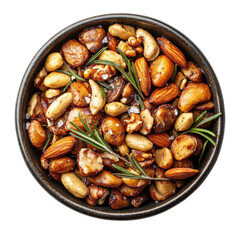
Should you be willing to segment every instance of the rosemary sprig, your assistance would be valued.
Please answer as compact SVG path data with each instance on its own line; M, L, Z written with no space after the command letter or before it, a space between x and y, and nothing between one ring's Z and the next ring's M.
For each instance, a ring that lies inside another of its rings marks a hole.
M63 88L62 93L66 93L65 92L69 87L75 80L75 78L73 79Z
M170 79L170 81L174 81L177 73L177 69L178 65L176 64L175 63L174 68L172 75Z
M207 139L203 145L202 150L199 157L198 161L198 165L200 165L200 163L204 154L206 147L208 143L208 141Z
M51 133L49 132L48 131L47 139L45 144L42 150L42 152L46 152L45 151L49 144L52 137Z
M78 116L80 121L85 129L86 133L75 124L76 123L70 122L76 129L70 128L70 135L71 135L83 141L88 143L101 150L107 152L116 156L120 159L121 159L125 162L127 166L131 167L136 173L136 174L133 173L124 168L122 168L118 166L113 164L114 167L122 173L114 173L114 175L119 176L121 176L127 178L139 179L150 180L170 180L166 178L151 178L149 177L133 155L131 156L127 154L128 160L114 152L109 145L104 139L101 135L98 129L94 123L92 119L91 122L93 129L92 129L86 116L85 117L85 122L79 114Z
M100 87L102 98L104 99L106 94L105 93L104 88L101 84L100 85L98 81L99 88Z
M86 64L87 65L88 65L92 64L94 60L98 58L101 54L101 53L105 51L108 47L103 47L103 48L98 51L98 52L94 54Z
M105 88L112 90L113 90L113 87L112 87L104 82L98 81L98 84L104 87Z

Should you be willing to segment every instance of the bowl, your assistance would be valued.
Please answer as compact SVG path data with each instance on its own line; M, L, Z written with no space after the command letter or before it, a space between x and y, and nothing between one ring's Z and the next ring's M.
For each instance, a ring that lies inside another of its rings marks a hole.
M79 212L96 217L108 219L113 219L124 220L141 218L160 213L176 205L192 194L206 178L213 167L218 157L222 144L224 132L224 106L222 94L217 78L211 66L203 54L194 43L176 29L158 20L148 17L129 14L108 14L94 17L82 20L65 28L54 36L41 47L32 60L27 68L22 80L17 97L15 118L16 124L16 130L20 148L26 164L32 174L42 187L55 198L67 206ZM200 173L196 176L191 178L175 195L161 202L150 201L139 208L132 208L116 210L112 210L109 206L91 206L86 203L84 199L77 199L66 190L63 185L48 177L48 172L41 167L39 159L40 157L39 152L31 144L29 140L26 128L27 119L26 114L28 103L35 90L33 80L43 65L48 54L54 51L59 51L62 43L71 38L77 38L78 33L85 28L96 25L101 25L105 28L116 22L142 28L152 33L155 38L162 35L175 44L185 55L187 59L196 63L204 72L206 81L211 88L213 101L215 106L214 111L223 113L222 117L216 120L212 130L216 133L216 147L208 146L207 150L199 168Z

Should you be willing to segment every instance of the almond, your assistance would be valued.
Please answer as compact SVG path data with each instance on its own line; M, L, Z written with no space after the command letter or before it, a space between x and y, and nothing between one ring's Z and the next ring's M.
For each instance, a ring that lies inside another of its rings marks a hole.
M169 147L171 144L171 140L169 140L170 136L166 133L160 133L158 134L153 134L147 135L148 139L156 145L156 146L161 147Z
M157 38L157 41L160 46L161 50L174 62L176 63L181 67L186 68L187 66L187 62L185 57L183 53L173 44L168 40L165 38Z
M152 94L150 96L149 102L154 104L156 105L160 105L169 102L178 96L179 92L179 90L176 84L172 83L163 88L158 88L152 92Z
M165 176L168 178L175 180L179 180L188 178L193 176L199 172L199 170L190 168L172 168L170 169L165 172Z
M75 138L71 136L67 136L57 141L49 147L47 149L43 154L43 157L48 159L53 158L60 157L65 155L70 152L72 148L76 142L76 140Z
M117 42L115 38L108 32L107 34L108 48L113 51L117 52Z
M143 92L146 96L149 96L151 89L151 79L149 70L147 62L145 58L143 57L139 58L135 61L135 66L136 70L139 80L141 88Z

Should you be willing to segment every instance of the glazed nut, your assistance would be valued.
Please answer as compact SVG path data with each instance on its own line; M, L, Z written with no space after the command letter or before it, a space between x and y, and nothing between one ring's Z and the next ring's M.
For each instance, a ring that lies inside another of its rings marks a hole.
M95 115L104 107L106 101L106 97L105 93L104 96L100 87L95 81L91 80L89 80L89 83L91 87L91 93L92 91L91 99L89 107L92 114Z
M106 101L109 103L116 101L120 96L123 90L125 83L124 79L120 76L116 76L113 80L113 82L111 82L110 87L111 85L112 89L106 89Z
M109 33L113 36L119 37L119 38L124 40L128 40L129 37L134 37L135 35L135 31L134 27L127 25L119 24L118 23L111 25L108 29Z
M77 177L75 173L71 172L67 173L65 173L61 174L61 181L65 188L73 195L78 198L85 198L88 194L89 191L86 185Z
M66 110L68 106L72 103L72 93L65 93L60 96L53 102L51 104L48 108L46 113L46 117L52 120L54 120L61 116Z
M134 207L138 208L139 207L149 199L149 195L146 191L142 193L137 196L136 196L131 199L131 203Z
M144 152L139 150L134 150L133 149L132 154L136 159L138 162L142 162L148 159L152 159L153 154L151 153Z
M208 101L208 102L203 103L196 106L195 109L201 111L209 110L213 108L214 106L213 102L212 101Z
M143 124L142 123L142 127L140 131L141 134L146 135L150 133L152 129L154 120L152 116L151 117L151 112L147 109L145 109L140 112L140 116Z
M120 41L118 45L118 48L121 49L124 54L128 57L134 57L136 56L136 52L135 49L128 45L128 43L123 41Z
M111 103L107 103L104 108L105 113L110 116L113 116L114 117L119 115L127 111L130 107L119 102L113 102Z
M94 185L96 184L91 184L89 187L89 194L86 198L87 203L93 206L98 205L102 205L105 201L106 198L109 193L109 190L106 188L100 186Z
M130 83L127 83L124 87L122 93L122 97L120 101L121 103L125 104L129 104L134 99L135 91L133 87Z
M30 117L32 118L36 118L41 112L42 111L40 103L40 98L39 93L34 93L31 98L29 102L28 108L27 112Z
M64 73L58 72L51 72L49 75L48 74L44 80L44 85L49 88L61 88L67 85L71 81L71 77Z
M29 138L33 146L37 147L35 148L41 149L44 145L46 141L47 137L46 138L46 133L44 129L40 123L36 120L32 120L29 126L28 131Z
M90 101L91 101L91 88L89 83L87 82L75 82L71 84L70 87L73 98L73 104L76 106L80 107L84 107L88 106Z
M171 152L170 149L169 149L165 147L166 148L158 149L155 151L155 160L158 166L163 169L168 169L172 167L173 163L173 157Z
M55 71L56 70L60 68L63 64L63 59L60 53L56 52L49 54L45 62L45 69L49 72Z
M176 180L180 180L188 178L193 176L197 174L198 172L199 174L199 170L190 168L172 168L170 169L165 172L165 176L170 179Z
M154 183L152 183L149 188L149 192L152 199L156 201L163 201L165 199L163 195L158 191Z
M148 139L156 145L156 146L161 147L170 147L171 143L170 137L167 133L163 132L165 133L155 133L147 135Z
M193 168L193 162L188 158L186 159L184 159L180 161L176 160L174 160L172 167L173 168Z
M130 134L127 134L125 140L125 141L129 148L134 149L140 150L146 152L152 149L153 147L153 143L147 138L140 134L134 133Z
M115 155L111 154L107 152L103 152L99 153L99 155L103 160L103 158L107 158L113 160L114 162L118 162L119 160L119 158Z
M107 34L108 48L113 51L117 52L117 42L115 38L116 37L114 37L108 32Z
M129 187L128 185L124 184L122 184L118 189L121 193L123 196L128 197L133 197L138 195L143 191L144 187Z
M128 45L132 47L136 47L140 45L141 43L141 39L138 39L134 37L129 37L127 41Z
M178 72L176 76L174 81L177 86L179 89L179 90L183 90L187 83L187 79L186 78L183 74L182 72Z
M75 166L75 161L72 159L68 157L65 156L57 159L54 159L50 161L49 170L50 173L64 173L69 172L74 170Z
M59 89L48 89L45 93L46 98L50 98L49 99L59 96L61 94L61 90Z
M44 66L39 72L34 80L34 86L38 88L43 91L46 91L47 89L47 88L44 84L44 80L48 73L47 72Z
M129 198L126 197L121 194L118 190L114 189L111 192L109 199L109 206L113 209L120 209L124 208L129 207L131 203Z
M136 132L134 131L139 131L142 127L143 123L141 119L140 115L139 115L135 113L131 113L130 117L123 120L123 124L125 125L126 132L131 133Z
M117 147L119 151L122 156L127 156L128 153L129 155L129 149L126 143L124 141L123 143L117 146Z
M50 160L51 159L47 159L42 156L41 156L40 160L41 164L42 167L47 170L48 168L49 170Z
M187 66L186 68L182 68L182 71L185 76L190 80L194 82L201 82L202 80L202 72L200 68L194 63L192 62L188 62Z
M90 149L84 148L82 148L79 153L77 159L77 163L79 170L82 175L86 177L91 176L97 175L98 173L102 171L104 166L103 165L102 158L94 151Z
M188 113L182 113L177 119L174 126L177 132L178 131L185 131L189 129L192 125L194 121L193 115L194 114L190 112Z

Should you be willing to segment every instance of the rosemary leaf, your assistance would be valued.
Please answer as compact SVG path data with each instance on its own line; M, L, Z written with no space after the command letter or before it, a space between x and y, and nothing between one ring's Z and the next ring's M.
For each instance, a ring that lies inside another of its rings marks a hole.
M132 62L132 69L135 80L139 89L141 89L140 83L136 70L134 62Z
M98 51L98 52L94 54L86 64L87 65L88 65L92 64L94 60L98 58L101 54L101 53L105 51L108 47L106 47L108 46L104 47Z
M117 63L111 61L105 60L94 60L92 63L100 64L109 65L111 66L120 67L121 65Z
M101 92L102 98L105 98L105 93L104 89L102 85L98 84L100 88Z
M137 168L142 174L143 175L147 177L148 177L148 176L141 166L140 165L134 156L133 154L131 158L132 158L134 164Z
M208 111L204 111L201 115L196 118L192 126L190 127L196 127L199 122L202 121L205 116L207 112Z
M110 90L113 90L113 86L112 88L111 86L104 82L99 81L98 84Z
M207 139L203 145L201 153L198 160L198 165L200 165L200 163L204 154L208 141Z
M222 113L218 113L214 115L205 119L201 120L195 127L197 127L209 122L216 119L222 115Z
M63 88L62 93L66 93L65 92L69 87L75 80L74 78L73 80L72 80Z
M177 67L178 67L177 63L175 63L174 68L172 75L170 79L170 81L174 81L176 77L177 71Z
M45 151L49 144L52 136L50 132L48 132L48 134L46 142L42 150L42 152L46 152Z
M216 135L211 131L206 129L200 128L191 128L191 130L205 133L210 135L214 137L216 137Z

